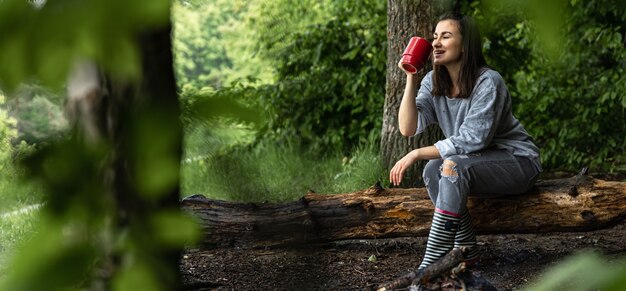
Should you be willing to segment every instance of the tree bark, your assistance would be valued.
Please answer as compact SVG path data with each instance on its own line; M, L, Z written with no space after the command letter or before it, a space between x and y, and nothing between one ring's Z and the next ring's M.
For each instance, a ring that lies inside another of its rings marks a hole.
M400 134L398 128L398 111L402 98L406 81L406 74L398 68L397 64L400 59L408 41L413 36L419 36L429 39L432 33L435 19L434 15L443 9L431 0L420 1L398 0L388 0L388 25L387 32L388 38L387 61L386 92L385 97L380 149L383 165L389 171L397 161L413 149L434 144L437 140L441 139L442 135L438 127L431 127L423 133L414 137L405 137ZM402 187L416 187L422 185L421 173L426 161L420 161L406 172ZM415 74L420 81L433 66L429 64Z
M379 186L374 186L367 189L351 193L328 195L308 193L298 201L283 204L261 203L243 203L209 200L201 195L194 195L181 200L182 207L200 220L205 232L203 247L239 246L244 247L267 247L350 239L427 236L433 211L433 206L424 188L402 189L384 189ZM468 205L477 233L533 233L563 231L583 231L607 227L618 222L626 216L626 205L623 201L626 194L626 182L616 182L593 179L585 176L578 176L570 178L540 181L532 191L522 195L484 199L470 197Z

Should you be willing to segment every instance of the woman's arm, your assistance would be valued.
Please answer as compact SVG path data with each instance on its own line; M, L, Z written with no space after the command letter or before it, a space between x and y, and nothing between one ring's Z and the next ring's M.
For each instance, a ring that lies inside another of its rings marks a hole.
M399 129L402 135L407 136L411 136L415 135L417 128L417 116L418 112L416 107L416 103L415 99L417 91L417 86L418 78L413 74L407 73L407 79L405 88L398 114Z
M392 185L400 185L401 182L407 169L413 165L417 160L428 160L442 158L439 152L435 146L428 146L426 147L419 148L410 152L397 162L391 170L389 178Z

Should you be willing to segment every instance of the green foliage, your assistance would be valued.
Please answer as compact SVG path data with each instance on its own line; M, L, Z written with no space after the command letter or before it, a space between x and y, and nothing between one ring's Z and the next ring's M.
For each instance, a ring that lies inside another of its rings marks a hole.
M205 5L174 2L172 14L174 21L173 46L175 53L176 72L178 83L199 88L207 86L220 87L222 80L221 72L226 68L232 66L231 60L227 56L220 41L221 35L219 28L220 24L225 22L230 15L227 11L232 1L222 1L224 5Z
M207 20L212 28L203 33L207 46L219 47L231 62L233 68L219 67L224 76L218 83L194 80L181 82L183 117L186 129L185 152L182 175L184 195L199 193L222 199L251 201L282 201L294 199L312 188L326 193L349 191L368 186L380 179L380 167L374 150L358 151L351 160L334 151L348 153L357 144L368 142L377 146L384 94L386 51L386 5L378 1L248 1L246 6L232 0L219 7L188 6L186 13L204 14L201 18L220 10L220 15ZM192 60L188 53L199 50L190 47L199 40L186 36L182 31L175 37L187 45L176 50L178 66ZM203 116L211 116L211 110L231 111L236 118L205 120ZM233 137L232 127L237 127L237 142L225 141L223 136ZM250 125L260 130L260 137L250 144L254 131ZM194 26L183 19L177 30ZM322 161L317 161L320 150L325 150L328 156ZM263 119L254 118L253 112L262 113ZM224 1L213 0L204 2L218 4ZM195 64L207 67L203 59ZM367 167L357 167L365 159ZM195 78L189 71L178 76L186 75ZM215 37L206 38L206 32ZM203 103L213 106L198 106Z
M22 180L23 171L14 165L16 161L18 161L25 155L32 152L32 148L24 143L13 145L13 141L18 138L17 121L8 115L8 113L4 108L5 97L0 92L0 213L12 211L21 206L25 206L41 202L41 193L37 191L35 186Z
M0 93L0 163L0 170L3 170L6 163L10 157L10 153L12 152L12 147L11 143L12 139L17 137L16 123L15 119L9 117L7 111L3 109L5 101L5 96Z
M129 2L121 0L97 1L48 1L40 8L33 7L28 1L16 0L5 0L0 3L0 59L0 85L12 91L21 83L32 78L56 89L62 84L75 60L79 58L94 59L114 75L124 78L128 77L137 78L139 74L139 58L135 42L137 33L147 26L154 25L162 25L169 21L169 1L133 1Z
M254 40L254 44L252 48L262 58L268 59L271 65L280 65L284 60L275 57L282 53L286 48L292 45L294 33L303 32L311 29L312 26L324 24L336 16L342 6L356 5L355 1L344 1L339 3L331 0L313 1L309 0L305 1L299 1L280 0L276 1L257 1L255 6L245 18L243 30L238 31L239 34L243 33L244 37ZM355 19L360 20L364 17L355 15ZM374 10L366 13L375 13Z
M386 6L379 1L355 1L349 5L345 3L331 4L333 17L318 24L306 26L304 30L287 30L281 29L278 22L269 27L262 27L259 32L261 45L276 68L276 82L259 88L258 99L251 101L266 114L265 123L261 130L261 134L270 139L281 141L298 139L301 144L314 150L331 149L346 152L359 143L377 136L382 120L382 106L384 99L386 52ZM286 15L297 15L309 10L297 10L297 5L293 7L288 6ZM278 37L270 37L275 30L274 26L279 26L277 33Z
M330 148L346 152L359 143L377 137L382 118L382 106L384 98L386 51L386 5L379 1L359 0L348 3L332 1L253 1L244 5L238 1L215 0L211 3L223 5L188 6L180 5L175 10L175 18L181 20L175 31L178 76L183 92L203 91L202 87L219 88L215 91L204 89L203 93L214 94L212 100L235 100L264 115L259 127L261 136L282 142L296 138L300 144L319 150ZM197 72L197 68L207 68L214 65L210 71Z
M206 87L221 88L233 82L253 78L266 83L271 81L273 77L273 69L265 59L257 57L260 53L256 38L257 29L252 22L261 15L260 8L267 2L260 0L207 0L205 1L187 1L175 2L173 9L174 30L173 39L173 44L175 55L175 69L179 85L200 89ZM183 91L189 90L182 87Z
M624 26L626 8L624 4L607 0L588 1L557 1L529 3L522 1L485 1L486 6L475 0L467 9L479 20L485 39L485 53L491 65L501 72L506 80L514 100L514 112L535 139L542 151L542 161L546 169L561 169L575 171L586 166L602 171L616 171L626 160L626 96L619 92L626 92L625 72L626 56L624 37L626 33Z
M521 9L512 9L509 2L503 2L501 6L494 3L484 8L480 1L473 1L463 7L464 13L471 15L475 18L480 28L481 35L483 39L483 52L488 64L500 73L507 82L510 89L514 87L514 77L515 73L526 68L532 59L532 53L528 36L530 32L528 30L529 22ZM517 92L511 91L512 96L515 98ZM514 103L518 103L516 99Z
M626 96L620 92L626 92L626 51L623 37L626 31L622 24L626 21L626 6L610 1L572 1L567 7L569 16L562 27L562 33L568 36L560 46L560 55L556 58L536 52L536 56L525 70L518 72L515 76L517 93L521 102L517 109L518 114L532 131L544 153L543 160L547 167L575 169L585 166L611 171L626 160ZM539 41L529 36L530 41Z

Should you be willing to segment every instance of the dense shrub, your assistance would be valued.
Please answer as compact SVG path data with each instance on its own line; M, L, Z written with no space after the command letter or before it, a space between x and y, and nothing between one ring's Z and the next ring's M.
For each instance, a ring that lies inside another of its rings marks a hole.
M385 94L386 32L386 6L378 1L363 1L349 5L336 4L334 16L325 22L308 26L302 31L295 31L288 33L281 39L265 38L264 46L274 54L272 58L276 68L276 82L262 87L259 91L258 99L253 100L260 111L266 113L265 123L261 130L263 136L277 140L298 139L300 143L311 148L346 151L359 143L379 134L383 111L382 111Z

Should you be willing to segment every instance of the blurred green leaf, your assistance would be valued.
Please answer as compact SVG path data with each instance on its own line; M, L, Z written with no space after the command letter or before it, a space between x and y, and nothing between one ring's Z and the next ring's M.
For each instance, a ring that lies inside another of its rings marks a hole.
M157 291L160 290L164 290L156 278L156 273L153 269L141 262L127 262L122 271L114 278L112 290L119 291L151 290Z
M152 227L156 230L154 234L154 239L155 243L162 244L168 246L176 246L193 244L199 239L202 233L197 221L190 217L180 212L161 212L153 216L152 221Z
M624 261L612 264L607 264L606 259L593 252L585 252L569 258L561 262L544 273L540 282L528 286L525 290L541 291L546 290L578 290L582 291L591 290L622 290L623 286L619 286L619 288L607 288L610 286L614 286L621 281L626 272Z
M238 85L217 91L207 90L198 90L192 89L182 93L181 102L181 109L184 122L200 124L205 123L210 123L217 118L227 118L237 122L242 122L252 124L257 124L260 120L260 116L259 109L240 104L247 99L246 96L254 96L257 92L255 88L247 86Z
M0 84L11 91L17 88L18 83L33 79L38 80L49 86L58 87L65 79L72 62L77 58L93 58L109 72L122 78L138 79L139 71L137 49L134 44L139 32L147 26L162 26L168 24L170 0L141 0L129 2L118 0L69 1L48 1L40 8L29 5L28 1L14 0L0 1L0 61L3 65L0 71Z
M77 227L76 225L64 226L47 216L44 220L44 224L39 228L46 231L40 231L25 247L29 252L21 252L19 256L14 257L12 264L11 276L6 280L0 282L0 290L26 291L33 290L58 290L79 289L85 283L84 278L88 278L92 268L95 251L94 247L88 243L88 233L82 233L77 236L67 235L71 233L70 227Z
M169 123L163 120L164 112L155 108L139 113L135 114L134 126L130 136L133 148L131 154L133 161L133 167L134 174L137 178L136 183L140 195L146 198L152 199L157 198L161 195L167 195L169 189L175 189L179 180L179 172L180 162L177 157L174 157L168 153L174 152L179 145L181 136L178 136L178 129L180 125Z

